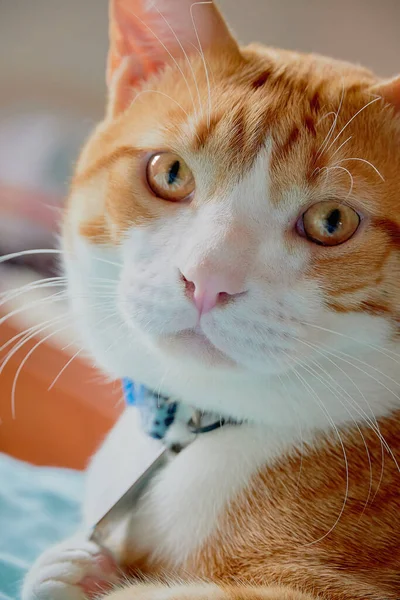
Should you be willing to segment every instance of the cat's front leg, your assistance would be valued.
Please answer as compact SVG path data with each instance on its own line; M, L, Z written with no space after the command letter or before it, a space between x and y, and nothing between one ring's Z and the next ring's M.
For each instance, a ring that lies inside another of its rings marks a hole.
M102 600L316 600L314 596L301 592L285 586L247 587L248 586L231 585L221 586L216 584L208 583L193 583L176 585L134 584L122 587L102 596Z
M94 597L109 590L119 579L118 567L112 557L103 550L96 543L86 541L83 536L76 536L46 551L34 564L27 576L22 589L21 600L84 600Z

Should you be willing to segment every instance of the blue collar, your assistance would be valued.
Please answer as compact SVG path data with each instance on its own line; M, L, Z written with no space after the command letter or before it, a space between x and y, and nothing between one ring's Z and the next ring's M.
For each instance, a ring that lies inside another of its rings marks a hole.
M181 407L179 402L173 401L169 398L127 378L123 378L122 385L127 406L136 406L140 412L143 430L152 438L163 440L166 436L169 429L178 417ZM191 418L185 419L188 429L194 434L206 433L219 428L226 424L237 424L236 422L225 419L217 415L206 414L194 410Z
M150 390L144 386L136 383L129 379L123 378L122 383L126 404L129 406L137 406L141 416L142 424L144 431L151 437L158 439L163 439L175 419L178 406L176 402L172 402L166 397Z

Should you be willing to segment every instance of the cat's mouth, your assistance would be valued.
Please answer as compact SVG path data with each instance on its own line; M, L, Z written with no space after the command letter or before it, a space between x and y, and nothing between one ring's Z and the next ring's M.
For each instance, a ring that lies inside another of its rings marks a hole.
M175 334L171 334L161 337L159 343L161 347L166 349L173 354L188 356L209 363L221 365L221 364L233 366L237 364L223 352L214 345L204 333L200 327L196 327L192 329L186 329Z

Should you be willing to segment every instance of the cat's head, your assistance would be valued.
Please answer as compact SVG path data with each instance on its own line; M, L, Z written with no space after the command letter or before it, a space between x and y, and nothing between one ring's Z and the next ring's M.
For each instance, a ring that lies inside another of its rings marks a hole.
M109 99L106 117L89 139L78 162L65 217L64 242L71 293L86 343L104 369L114 376L130 376L198 403L205 395L227 412L251 389L266 407L265 395L285 381L309 396L310 375L323 377L319 369L329 361L346 370L342 355L361 360L373 346L389 349L398 335L400 312L399 272L400 220L400 79L382 82L365 69L327 59L261 47L239 48L213 3L184 0L113 0L111 4L110 49L108 68ZM244 406L232 412L247 414ZM341 374L330 367L335 379Z

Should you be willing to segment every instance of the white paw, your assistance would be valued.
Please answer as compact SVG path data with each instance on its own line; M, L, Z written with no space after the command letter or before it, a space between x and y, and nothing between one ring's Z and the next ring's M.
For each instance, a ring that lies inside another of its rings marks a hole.
M107 554L94 542L79 541L75 539L56 546L43 554L33 566L24 583L20 600L84 600L95 597L118 581L118 569L112 557Z

